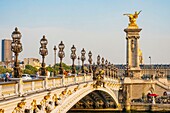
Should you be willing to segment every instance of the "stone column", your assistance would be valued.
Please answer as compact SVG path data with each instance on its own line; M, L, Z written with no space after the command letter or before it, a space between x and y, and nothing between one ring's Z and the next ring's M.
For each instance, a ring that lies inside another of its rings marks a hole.
M15 89L19 91L14 92L17 94L17 92L19 96L22 96L24 94L23 89L23 82L22 78L10 78L11 81L16 81L18 85L16 86L19 86Z
M44 89L48 89L48 76L40 76L38 77L43 79L43 87Z
M126 32L127 47L126 50L127 54L126 58L130 73L131 72L133 72L135 78L140 78L140 68L139 64L140 66L139 57L139 40L140 36L139 33L142 29L137 28L133 28L129 27L123 30Z
M126 94L125 97L126 95L125 99L126 97L125 102L125 109L126 111L130 111L131 109L131 89L130 85L125 85L125 90Z

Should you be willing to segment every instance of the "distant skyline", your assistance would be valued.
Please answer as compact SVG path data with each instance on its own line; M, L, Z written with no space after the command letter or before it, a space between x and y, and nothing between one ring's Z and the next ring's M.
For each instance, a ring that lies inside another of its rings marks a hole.
M169 30L170 22L170 10L169 3L170 5L170 0L150 0L148 1L138 0L74 0L5 0L0 0L0 39L12 39L11 35L16 26L22 34L21 40L23 47L23 51L19 55L19 59L22 60L25 58L37 58L41 60L41 55L39 55L40 40L44 34L48 40L48 55L45 59L46 64L54 64L54 53L53 49L54 45L59 46L58 45L62 40L65 45L65 57L63 61L68 64L72 64L72 60L70 58L71 48L73 43L77 49L77 56L81 55L80 53L83 47L86 51L86 63L88 63L88 52L92 50L93 58L93 62L96 62L97 55L103 57L112 63L119 64L126 63L126 35L124 30L128 25L128 17L122 15L125 13L133 13L142 10L137 20L137 24L142 30L140 33L140 48L143 53L144 63L149 64L149 55L152 59L152 63L157 64L170 64L170 50L169 52L170 44L170 28ZM57 62L59 62L59 58L57 56ZM2 46L0 43L0 50ZM58 48L57 49L58 54Z

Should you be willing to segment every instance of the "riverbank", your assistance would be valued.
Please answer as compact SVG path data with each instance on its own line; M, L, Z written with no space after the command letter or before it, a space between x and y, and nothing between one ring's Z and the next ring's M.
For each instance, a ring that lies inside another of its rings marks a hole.
M151 104L132 104L130 108L132 109L129 111L125 111L118 109L106 108L108 109L72 109L67 112L68 113L169 113L170 111L170 104L153 104L155 105Z

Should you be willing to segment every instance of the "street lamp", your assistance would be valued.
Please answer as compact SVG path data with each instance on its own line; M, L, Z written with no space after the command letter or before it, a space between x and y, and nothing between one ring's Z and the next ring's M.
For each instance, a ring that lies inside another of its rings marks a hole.
M89 58L88 60L89 62L89 73L92 73L92 54L90 50L88 54Z
M13 71L14 69L14 77L16 78L20 78L21 76L21 70L19 66L18 60L18 56L19 54L23 49L22 50L22 45L20 41L20 40L22 36L20 32L19 32L17 27L16 27L14 32L13 32L11 36L13 40L11 44L11 51L13 51L15 55L14 66Z
M56 76L55 65L56 67L56 49L57 51L56 44L53 49L54 51L54 76Z
M60 59L60 65L59 70L59 74L63 74L62 61L62 60L65 56L65 54L63 50L64 50L65 46L61 40L61 43L58 45L59 49L58 55Z
M40 71L41 71L41 75L43 76L47 76L45 67L45 63L44 60L46 55L48 55L48 51L46 47L46 46L48 43L47 38L46 40L45 35L43 35L43 37L40 41L41 47L39 49L39 53L42 57L42 63Z
M150 72L152 71L151 66L151 56L149 56L150 62ZM150 73L150 76L151 76L152 73Z
M72 74L75 74L76 73L75 68L74 62L76 58L76 52L75 54L76 50L76 49L74 45L73 45L71 49L71 59L73 60L72 69Z
M102 69L104 69L104 60L103 56L101 60L102 64Z
M85 57L86 50L85 52L84 47L81 52L81 58L82 62L82 66L81 70L82 68L82 73L84 73L85 72L84 67L84 62L86 58Z
M109 62L108 64L109 76L112 74L110 74L111 68L111 63Z
M108 61L106 59L105 64L105 72L107 76L107 71L108 65Z
M115 65L111 64L111 75L112 79L113 77L114 66Z
M97 64L99 67L100 63L100 55L98 55L97 58Z
M80 66L80 57L78 56L77 60L78 58L78 72L79 74Z

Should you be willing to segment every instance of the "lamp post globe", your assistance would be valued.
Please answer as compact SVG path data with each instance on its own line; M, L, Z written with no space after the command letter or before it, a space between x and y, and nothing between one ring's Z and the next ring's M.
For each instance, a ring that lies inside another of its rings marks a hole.
M20 40L22 36L20 32L19 32L17 27L16 27L14 32L13 32L11 36L13 40L12 39L11 47L11 51L14 52L15 56L14 65L13 71L14 70L13 76L16 78L20 78L21 76L21 70L19 66L18 57L19 53L23 50L22 45L20 41Z
M43 35L43 37L40 41L41 46L46 46L48 43L47 38L46 40L45 35Z
M92 73L92 52L90 50L88 54L89 58L88 60L89 62L89 73Z
M76 58L77 57L75 51L76 53L76 49L74 45L71 47L71 59L73 60L72 69L72 74L75 74L76 72L75 66L74 62Z
M81 56L82 64L82 73L85 73L84 66L84 62L86 58L85 57L86 50L85 52L84 47L81 52Z
M60 59L59 73L59 74L63 74L62 61L62 60L65 56L64 50L65 46L61 40L61 43L58 45L59 49L58 55Z
M46 40L45 35L43 35L43 37L40 41L41 47L39 49L39 53L42 57L42 62L40 70L42 76L47 76L46 69L45 68L45 64L44 60L46 55L48 55L48 51L46 47L46 46L48 43L47 38Z
M99 67L100 63L100 55L98 55L97 58L97 64Z
M18 40L19 42L22 36L20 32L19 32L17 27L16 26L15 31L14 30L11 36L13 40L17 41Z

